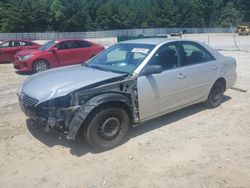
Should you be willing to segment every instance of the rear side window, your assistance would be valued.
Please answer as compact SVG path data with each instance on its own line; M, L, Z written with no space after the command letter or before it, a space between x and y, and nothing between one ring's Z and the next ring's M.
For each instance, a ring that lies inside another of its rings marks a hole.
M183 43L182 46L183 52L183 56L181 64L182 66L186 66L195 64L207 62L215 60L215 58L203 47L197 44L193 43Z
M20 46L32 46L33 44L31 42L21 41L20 42Z
M74 48L83 48L90 47L90 44L88 42L84 41L76 41L72 42L74 43Z
M14 46L17 47L21 45L19 41L14 41Z

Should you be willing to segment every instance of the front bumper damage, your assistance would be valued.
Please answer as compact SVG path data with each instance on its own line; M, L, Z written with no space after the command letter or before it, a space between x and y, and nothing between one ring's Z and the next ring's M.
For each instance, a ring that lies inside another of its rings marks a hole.
M68 132L69 125L74 113L81 107L78 107L78 106L66 108L60 107L59 108L53 107L46 107L36 106L38 107L31 106L27 106L20 101L19 102L20 106L25 115L40 125L42 125L45 130L48 131L52 129L58 132L67 136Z
M69 94L70 101L69 106L56 106L59 104L53 103L53 106L41 104L36 105L32 104L30 106L23 103L25 100L23 96L19 95L19 103L22 110L26 116L42 125L47 132L52 129L66 136L67 140L68 139L74 140L76 136L82 125L87 126L84 123L90 113L97 107L102 104L109 102L119 102L125 104L128 108L131 113L130 114L132 118L132 123L136 124L140 122L139 115L138 98L136 80L131 79L129 80L121 80L109 83L109 82L103 85L103 83L97 83Z

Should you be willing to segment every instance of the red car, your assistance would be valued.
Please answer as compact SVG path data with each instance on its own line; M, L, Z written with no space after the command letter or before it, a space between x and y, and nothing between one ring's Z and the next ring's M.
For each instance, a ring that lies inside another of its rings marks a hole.
M35 72L39 72L44 71L51 68L82 63L94 56L106 48L102 46L85 40L63 40L56 41L54 40L50 41L39 48L35 50L23 50L17 53L15 57L15 61L14 66L18 71L25 72L30 71Z
M8 62L8 61L12 62L16 59L14 57L17 52L24 49L36 49L40 47L40 45L30 41L26 40L9 40L2 42L0 45L0 62Z

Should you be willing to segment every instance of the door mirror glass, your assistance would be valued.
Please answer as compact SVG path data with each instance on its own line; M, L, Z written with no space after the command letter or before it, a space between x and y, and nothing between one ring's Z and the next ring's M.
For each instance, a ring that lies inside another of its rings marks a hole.
M160 65L151 65L147 66L143 69L142 74L143 75L148 76L146 75L159 74L163 72L163 67Z

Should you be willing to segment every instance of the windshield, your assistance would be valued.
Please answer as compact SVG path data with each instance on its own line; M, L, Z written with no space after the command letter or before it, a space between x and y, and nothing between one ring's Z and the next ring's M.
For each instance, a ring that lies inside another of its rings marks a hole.
M119 73L131 73L135 68L139 66L142 62L148 55L155 46L154 45L142 44L130 44L123 43L119 44L116 44L104 51L86 64L86 66L97 69Z
M57 43L58 42L53 40L51 41L50 41L46 43L42 46L39 48L38 49L43 51L48 49L53 46L53 45Z

